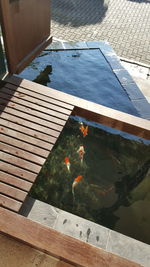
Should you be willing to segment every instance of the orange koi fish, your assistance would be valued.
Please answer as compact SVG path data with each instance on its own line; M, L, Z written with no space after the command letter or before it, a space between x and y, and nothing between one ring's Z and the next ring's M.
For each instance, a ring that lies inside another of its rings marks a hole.
M77 152L79 155L80 161L81 159L81 165L83 162L83 157L85 153L84 146L82 145L80 145L79 150L78 148Z
M79 176L75 178L72 185L72 193L75 201L74 190L75 186L77 186L79 182L80 182L83 177L81 176Z
M86 126L83 133L83 137L85 137L88 133L88 126Z
M80 128L79 128L81 132L83 135L84 138L87 134L88 132L88 126L84 127L83 123L81 121L80 125L81 124Z
M68 157L65 157L64 161L67 168L70 173L70 165L71 165Z

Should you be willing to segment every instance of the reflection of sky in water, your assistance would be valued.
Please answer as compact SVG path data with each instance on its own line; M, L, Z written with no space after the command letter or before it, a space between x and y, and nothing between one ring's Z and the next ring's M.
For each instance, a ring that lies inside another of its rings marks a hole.
M50 87L85 99L100 104L134 115L138 116L137 112L135 109L128 96L110 67L108 63L102 54L99 49L92 49L92 50L50 51L46 51L44 52L30 64L30 66L23 71L19 76L26 79L32 80L36 80L36 82L46 85Z

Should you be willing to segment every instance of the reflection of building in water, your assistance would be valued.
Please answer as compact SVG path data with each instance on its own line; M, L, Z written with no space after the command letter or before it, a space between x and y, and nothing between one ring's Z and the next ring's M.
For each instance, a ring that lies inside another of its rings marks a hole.
M51 65L47 65L45 69L42 71L40 73L33 81L37 83L39 83L43 85L47 86L47 83L51 81L50 80L49 76L52 72L52 67Z

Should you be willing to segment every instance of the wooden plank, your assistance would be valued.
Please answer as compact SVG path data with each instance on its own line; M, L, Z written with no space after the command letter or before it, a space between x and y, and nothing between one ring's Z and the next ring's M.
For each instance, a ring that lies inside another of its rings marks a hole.
M49 96L52 98L59 100L74 106L73 101L73 100L78 99L83 100L79 98L57 90L53 89L49 87L44 86L40 84L38 84L34 82L11 75L7 75L7 77L5 77L5 82L12 84L19 87L23 88L39 93L39 94L42 93L42 95L46 97Z
M32 144L25 143L24 141L16 139L13 136L13 138L10 136L5 135L1 133L0 137L0 141L5 143L9 145L12 145L18 148L20 148L20 146L23 151L26 151L44 158L48 158L47 157L49 153L49 152L45 150L35 146ZM51 147L52 149L52 144Z
M42 91L40 91L34 88L35 87L26 89L22 87L16 86L10 83L6 83L4 88L2 88L2 92L6 92L6 89L8 89L7 93L11 95L13 94L15 96L19 98L26 97L27 100L39 105L49 108L49 103L56 104L54 105L59 106L65 108L69 110L72 110L74 106L68 103L64 102L63 103L63 99L61 100L55 99L57 98L52 98L50 92L45 96ZM38 85L37 86L38 88Z
M24 201L27 195L27 192L25 192L19 189L13 187L4 183L0 182L0 192L5 195L9 197L11 197L22 202Z
M0 120L1 122L0 132L2 132L3 133L27 142L32 144L38 147L41 147L47 150L51 150L52 146L51 144L53 144L56 142L56 138L47 134L39 132L23 126L15 123L15 119L14 116L9 115L11 114L3 113ZM14 122L12 122L11 119L14 120ZM10 121L7 121L8 118ZM16 130L13 130L14 129Z
M27 218L4 209L0 207L0 232L8 235L37 249L45 252L52 256L69 263L75 266L86 267L107 267L105 266L136 267L141 265L132 262L126 259L120 257L109 252L104 251L103 249L97 248L87 243L74 238L63 234L53 229L32 221Z
M18 201L8 197L1 194L0 195L0 207L4 207L16 212L18 212L20 210L22 203Z
M95 110L93 113L93 111L77 107L76 106L72 114L73 115L77 115L85 118L89 120L97 122L116 129L138 136L142 137L146 139L150 140L150 121L139 118L125 113L119 114L122 112L117 112L112 110L112 112L108 113L107 117L103 115L100 115L100 112L97 111L95 106ZM113 115L115 117L116 114L116 119L112 119Z
M26 66L51 42L50 33L50 0L35 0L25 1L27 0L15 1L6 0L4 1L0 1L1 20L1 24L3 32L6 54L8 63L9 73L15 73L20 71Z
M124 131L128 133L136 135L144 138L150 140L150 121L141 118L122 112L85 100L59 91L51 88L48 88L42 85L38 84L38 85L30 81L13 76L8 76L4 81L9 82L15 85L19 85L21 87L29 88L34 88L40 91L42 91L45 96L50 93L51 97L55 98L59 100L63 99L63 101L70 104L75 106L74 115L83 116L87 119L100 123L104 124L104 125Z
M50 115L52 111L53 114L51 115L57 116L55 117L61 118L61 114L70 115L70 111L72 111L72 109L70 110L66 109L56 105L49 103L48 108L46 107L45 109L44 107L42 108L39 107L39 111L40 110L44 113L46 113ZM26 103L26 105L29 101L30 105L28 103L28 106L29 108L33 100L33 98L30 99L30 101L26 99L30 97L28 97L24 94L21 94L20 92L21 97L18 99L20 99L19 104L20 102L21 101L24 106L25 102L24 101L28 102ZM10 97L11 96L6 93L2 93L1 91L0 96L1 98L5 98L9 100L14 101L14 98L17 102L17 99L13 97L13 95ZM36 110L38 110L38 106L40 106L36 103L37 104L32 104L32 108ZM1 99L1 103L4 103L5 104L4 100ZM66 116L64 116L64 119L66 119ZM18 93L17 93L18 95L20 94ZM62 117L63 119L63 116Z
M63 127L59 125L45 120L41 118L39 118L33 115L34 114L34 110L33 112L28 109L28 110L24 107L17 104L15 107L11 107L10 101L5 108L5 104L3 107L3 104L0 104L0 110L3 110L4 107L4 111L9 113L12 114L13 114L17 117L21 118L25 118L25 120L29 121L35 124L42 125L40 126L46 127L45 130L48 131L48 129L52 129L50 130L52 134L52 135L57 136L60 134L56 132L59 131L61 131ZM30 112L31 114L31 115L29 114ZM28 111L28 113L26 112Z
M41 168L42 167L38 165L31 162L15 156L9 154L2 151L0 151L0 156L1 160L7 162L11 164L19 167L30 171L31 172L36 173L34 174L38 174Z
M34 182L37 176L37 174L30 172L24 169L20 168L16 166L14 166L7 162L7 163L3 161L0 161L0 170L7 173L11 175L13 175L28 181L30 182Z
M5 105L8 103L10 107L14 107L15 109L22 110L23 112L32 114L34 116L44 119L48 121L54 122L57 124L64 125L64 124L68 118L68 115L65 115L54 111L44 107L44 108L36 104L33 104L30 102L20 98L12 96L10 100L10 96L6 94L0 92L0 98L1 96L0 103L0 104ZM9 103L8 102L9 100Z
M29 182L21 179L15 176L9 174L2 171L0 171L0 181L4 183L6 183L10 185L12 185L18 188L28 192L31 189L32 183Z
M30 160L32 162L37 164L41 166L44 164L45 160L45 159L39 156L33 155L32 153L28 152L22 150L22 146L21 149L19 149L11 145L10 145L0 142L0 150L4 152L6 152L10 154L26 160Z
M38 139L37 138L39 135L39 133L35 131L34 137L32 137L29 135L19 132L18 132L15 130L7 128L2 124L2 128L1 126L0 131L1 132L5 134L21 140L26 142L37 146L38 147L44 148L45 149L49 151L50 151L52 147L52 143L53 145L56 141L56 138L55 138L51 136L49 136L49 143ZM14 116L8 116L7 115L6 113L6 117L12 118L15 119ZM40 127L39 127L40 129L42 128Z

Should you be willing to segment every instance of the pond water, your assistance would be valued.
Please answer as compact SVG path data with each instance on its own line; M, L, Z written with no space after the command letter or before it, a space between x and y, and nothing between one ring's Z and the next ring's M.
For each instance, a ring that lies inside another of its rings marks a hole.
M110 228L144 242L150 244L150 233L149 229L150 223L150 164L150 141L145 140L113 129L102 125L90 122L82 118L71 116L67 122L51 153L49 155L39 174L30 194L34 198L41 200L54 206Z
M100 104L137 116L139 116L135 108L129 98L126 92L120 83L117 78L104 56L99 49L89 49L85 50L46 51L45 51L39 56L18 76L41 84L79 97Z

